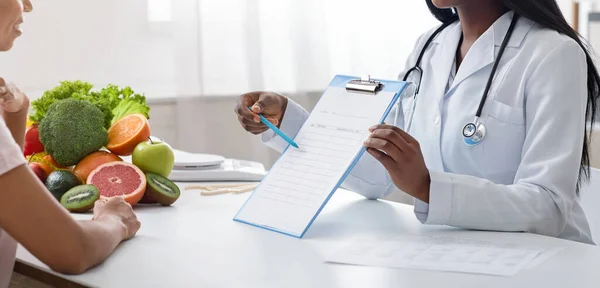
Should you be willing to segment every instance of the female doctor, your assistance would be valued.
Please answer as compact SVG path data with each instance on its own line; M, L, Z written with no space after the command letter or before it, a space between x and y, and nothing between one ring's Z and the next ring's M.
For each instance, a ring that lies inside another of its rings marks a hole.
M482 230L530 232L588 243L592 243L589 226L578 199L578 185L587 178L589 158L586 120L594 120L600 85L600 79L588 52L576 34L566 22L554 0L427 0L431 13L444 24L420 37L399 78L418 83L418 97L403 99L396 124L393 116L386 120L387 124L372 126L370 136L364 143L367 151L345 181L343 187L361 194L370 199L384 197L397 188L415 197L415 216L424 224L437 224ZM241 96L235 109L242 127L254 134L262 134L262 141L281 152L287 144L261 123L257 114L261 113L288 135L294 136L309 115L304 109L284 96L269 92L253 92Z

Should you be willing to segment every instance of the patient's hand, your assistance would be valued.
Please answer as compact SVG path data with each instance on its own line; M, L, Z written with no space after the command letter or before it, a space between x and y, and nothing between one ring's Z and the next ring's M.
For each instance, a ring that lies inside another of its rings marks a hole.
M29 108L29 100L27 96L17 87L12 83L6 83L4 79L0 77L0 111L4 116L4 112L15 113L25 111Z
M262 114L266 118L272 123L278 127L279 127L286 109L288 100L285 96L271 92L252 92L240 96L235 108L235 112L238 116L238 120L243 128L247 131L253 134L260 134L268 130L268 127L261 122L258 114ZM248 108L248 107L252 107L252 111Z
M93 211L94 215L93 220L98 221L112 221L114 220L121 224L124 229L123 232L122 239L127 240L135 236L135 234L139 231L141 224L133 210L131 205L126 202L122 197L114 197L107 199L101 199L96 202Z

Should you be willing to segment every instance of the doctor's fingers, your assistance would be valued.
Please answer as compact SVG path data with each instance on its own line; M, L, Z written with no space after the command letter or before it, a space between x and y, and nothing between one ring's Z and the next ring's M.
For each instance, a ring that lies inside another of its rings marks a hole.
M252 112L248 107L252 105L253 104L248 104L247 105L248 101L244 100L242 95L238 101L234 109L234 111L238 116L253 122L256 123L260 123L260 118L257 114Z
M238 122L239 120L241 126L247 131L254 134L259 134L267 130L268 128L267 126L262 123L256 123L250 120L248 120L240 116L238 116Z
M414 146L410 145L401 135L398 131L388 128L383 128L381 129L377 129L373 131L369 138L377 138L389 141L397 147L401 151L406 154L411 155L415 154L416 150Z
M383 124L379 124L379 125L372 126L368 131L372 132L379 129L388 129L392 130L400 135L407 143L412 144L414 143L418 145L418 141L415 139L410 135L403 130L396 126L392 125Z
M370 154L377 160L381 163L388 172L391 175L397 172L398 168L398 163L394 161L391 157L380 151L376 149L372 148L367 148L367 152Z
M378 138L374 138L370 137L365 141L364 146L368 148L376 149L380 152L382 152L391 158L395 162L400 163L404 163L408 161L407 155L404 154L395 144L388 140Z
M283 109L287 102L287 98L283 96L273 92L261 92L258 97L258 100L253 104L252 108L253 112L258 113L275 115L279 115L283 113Z
M251 127L266 127L266 125L265 124L261 122L257 123L253 121L238 115L238 120L240 123L240 124ZM276 119L272 117L265 117L268 121L274 125L279 125L279 121Z

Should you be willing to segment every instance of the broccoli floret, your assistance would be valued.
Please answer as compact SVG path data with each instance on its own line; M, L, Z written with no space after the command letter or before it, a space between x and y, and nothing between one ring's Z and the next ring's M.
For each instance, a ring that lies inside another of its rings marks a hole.
M101 110L88 102L83 100L65 99L56 102L49 107L45 117L41 122L39 127L40 139L48 153L60 164L64 166L71 166L76 164L83 158L91 153L100 149L108 143L108 134L104 126L104 115Z

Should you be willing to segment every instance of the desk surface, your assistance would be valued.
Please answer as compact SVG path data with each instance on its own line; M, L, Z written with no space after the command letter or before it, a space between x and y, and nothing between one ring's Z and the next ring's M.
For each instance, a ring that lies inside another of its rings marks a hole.
M171 207L144 207L136 208L143 227L135 238L122 244L106 262L82 275L61 277L82 284L95 287L355 287L531 287L600 287L600 247L524 233L504 233L465 231L448 227L422 225L414 217L411 206L383 201L369 201L353 193L341 190L333 197L302 240L231 221L249 194L235 195L201 196L198 191L182 191L182 197ZM326 264L322 255L331 251L342 240L363 235L384 234L391 232L426 235L449 235L470 238L536 245L547 248L566 247L562 252L533 269L521 271L516 277L504 277L468 274ZM16 257L21 262L48 272L47 267L20 246ZM91 215L74 215L80 219L88 219Z

